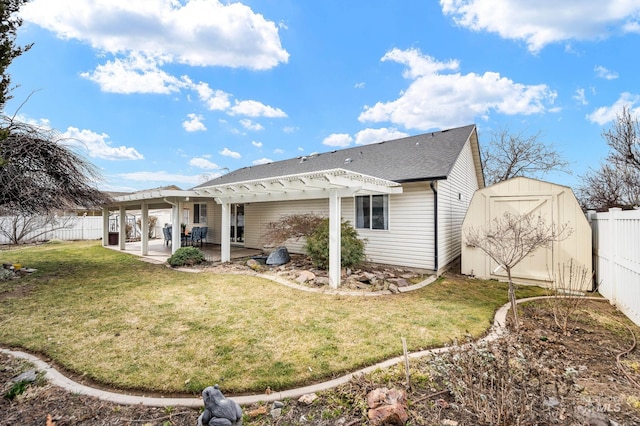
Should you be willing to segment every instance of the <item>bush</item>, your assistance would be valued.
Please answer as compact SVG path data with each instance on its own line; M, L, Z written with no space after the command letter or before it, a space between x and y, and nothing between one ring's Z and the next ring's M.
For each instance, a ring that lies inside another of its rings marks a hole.
M341 221L341 267L353 267L358 265L364 261L365 257L364 247L366 241L358 238L358 234L348 221ZM323 219L313 233L307 239L305 248L315 267L322 269L328 269L329 263L329 219Z
M183 247L178 249L167 261L170 266L174 267L185 266L192 266L201 263L205 261L204 255L201 250L195 247Z

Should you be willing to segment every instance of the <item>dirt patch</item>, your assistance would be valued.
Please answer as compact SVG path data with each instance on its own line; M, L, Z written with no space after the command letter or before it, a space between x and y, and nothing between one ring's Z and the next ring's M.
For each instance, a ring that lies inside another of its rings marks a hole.
M585 303L572 321L566 335L557 327L547 303L539 300L522 306L520 331L498 341L491 356L499 360L502 354L511 354L501 366L510 375L513 388L505 389L515 395L525 395L528 406L520 410L526 418L520 424L561 424L566 425L601 424L640 425L640 352L637 348L625 354L633 346L634 336L640 335L640 329L608 303L591 301ZM180 407L158 408L139 406L124 406L66 392L39 379L14 399L0 398L0 425L44 425L48 414L57 425L195 425L199 410ZM406 388L404 367L400 366L358 378L333 390L320 393L317 399L309 405L293 400L282 401L283 407L264 404L245 407L245 425L368 425L366 399L368 392L381 387ZM466 396L450 391L455 376L439 375L448 367L446 358L434 356L411 362L412 387L407 392L407 406L411 425L465 425L488 424L467 399L473 388L466 389ZM31 368L22 361L0 354L0 389L3 395L12 388L11 379ZM454 358L468 364L455 366L458 371L473 371L476 377L495 372L497 367L485 372L475 359L458 353ZM463 353L489 353L476 347ZM457 385L464 389L464 374Z

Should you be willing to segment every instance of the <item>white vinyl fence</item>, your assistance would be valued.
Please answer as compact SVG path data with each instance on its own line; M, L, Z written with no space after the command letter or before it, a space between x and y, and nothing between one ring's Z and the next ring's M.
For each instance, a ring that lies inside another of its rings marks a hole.
M593 251L593 264L596 275L596 282L599 286L598 291L637 324L640 325L640 210L623 211L618 208L613 208L606 212L598 213L590 211L588 217L592 225Z
M102 231L103 225L101 216L72 216L70 217L60 217L57 221L62 222L68 219L67 223L67 227L60 229L54 229L55 225L48 224L27 234L22 242L46 241L54 239L67 240L89 240L102 238ZM15 219L12 217L0 217L0 226L4 228L12 225ZM0 244L8 244L12 242L6 236L0 233Z

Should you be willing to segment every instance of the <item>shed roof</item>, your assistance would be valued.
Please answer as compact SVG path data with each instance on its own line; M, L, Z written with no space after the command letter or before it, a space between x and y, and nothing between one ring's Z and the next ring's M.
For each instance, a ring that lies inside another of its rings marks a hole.
M242 168L197 186L193 189L285 176L330 170L341 169L390 181L400 182L442 179L447 177L466 142L475 133L475 124L434 132L383 142L306 156L260 165Z

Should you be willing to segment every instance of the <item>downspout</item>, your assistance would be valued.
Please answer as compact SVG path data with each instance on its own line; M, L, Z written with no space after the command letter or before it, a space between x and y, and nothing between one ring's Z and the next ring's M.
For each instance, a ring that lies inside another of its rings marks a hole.
M431 190L433 191L434 199L433 209L434 213L434 269L437 275L438 269L438 193L435 186L435 181L431 180L430 183Z

